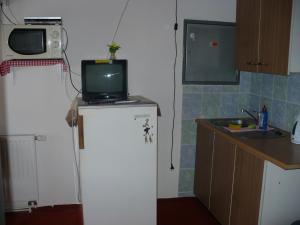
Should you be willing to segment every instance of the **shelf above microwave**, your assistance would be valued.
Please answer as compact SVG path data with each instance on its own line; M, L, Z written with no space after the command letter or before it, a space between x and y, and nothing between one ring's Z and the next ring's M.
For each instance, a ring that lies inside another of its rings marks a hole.
M62 59L37 59L33 60L9 60L1 62L0 67L0 76L4 76L11 72L11 68L14 67L24 67L43 66L49 66L54 65L61 64L62 68L64 72L68 71L68 68L64 60Z

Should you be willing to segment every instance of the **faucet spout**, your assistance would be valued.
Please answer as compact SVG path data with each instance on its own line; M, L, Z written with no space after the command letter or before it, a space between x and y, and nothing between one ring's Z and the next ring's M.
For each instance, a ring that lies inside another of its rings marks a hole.
M242 108L241 111L241 112L245 112L246 113L252 118L253 118L256 123L258 123L258 118L256 117L251 113L247 110Z

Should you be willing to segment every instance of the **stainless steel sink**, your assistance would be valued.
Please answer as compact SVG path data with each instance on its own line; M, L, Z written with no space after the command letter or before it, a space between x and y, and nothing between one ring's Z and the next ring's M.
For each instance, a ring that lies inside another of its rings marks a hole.
M223 119L212 119L208 120L214 125L220 127L228 127L229 125L230 124L241 125L241 127L247 127L251 124L255 124L255 121L253 119L249 118L227 118Z
M288 133L280 130L278 129L273 129L275 130L263 131L253 131L247 132L235 133L232 135L237 136L243 139L271 139L283 137L287 136Z

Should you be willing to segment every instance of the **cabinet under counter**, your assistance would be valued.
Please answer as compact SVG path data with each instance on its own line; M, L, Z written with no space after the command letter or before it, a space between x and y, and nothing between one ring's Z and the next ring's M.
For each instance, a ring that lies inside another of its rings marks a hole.
M259 140L244 140L234 136L224 130L218 128L213 125L207 120L198 119L197 122L197 144L195 177L194 190L195 194L212 213L222 225L283 225L290 224L294 221L300 218L300 146L290 143L288 135L279 139ZM271 148L273 144L273 152Z

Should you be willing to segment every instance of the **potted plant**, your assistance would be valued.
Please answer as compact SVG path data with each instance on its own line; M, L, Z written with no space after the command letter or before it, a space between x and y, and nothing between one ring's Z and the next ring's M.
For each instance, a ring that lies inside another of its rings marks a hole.
M109 48L110 55L110 59L116 59L116 52L121 48L117 43L113 41L111 44L107 45Z

